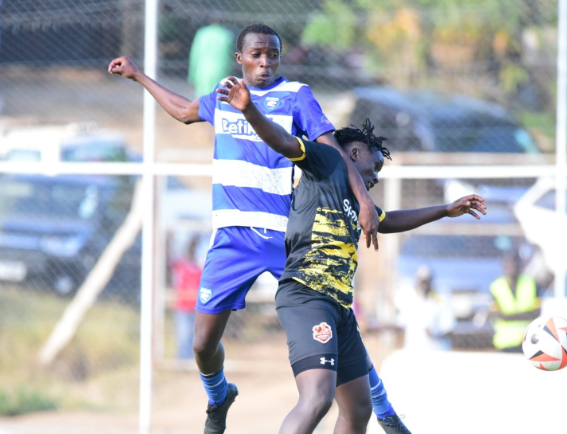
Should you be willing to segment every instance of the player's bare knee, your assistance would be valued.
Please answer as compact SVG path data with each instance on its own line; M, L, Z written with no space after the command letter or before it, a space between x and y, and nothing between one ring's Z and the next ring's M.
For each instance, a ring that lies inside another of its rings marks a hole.
M193 350L196 356L202 358L213 357L217 353L219 346L218 342L212 341L201 336L195 336L193 342Z
M360 421L361 425L365 427L368 422L372 416L373 412L372 402L369 400L368 402L362 405L356 407L356 415L355 417L357 421Z
M314 417L319 420L321 419L327 414L331 407L333 401L331 400L326 399L322 399L310 405L310 409Z
M312 414L315 418L319 419L323 417L328 412L332 405L334 397L334 395L329 393L330 394L324 394L305 396L300 396L300 404L304 411Z
M373 412L372 405L360 405L352 406L347 410L341 409L339 406L339 422L344 429L348 426L349 432L358 433L362 433L366 432L366 428Z

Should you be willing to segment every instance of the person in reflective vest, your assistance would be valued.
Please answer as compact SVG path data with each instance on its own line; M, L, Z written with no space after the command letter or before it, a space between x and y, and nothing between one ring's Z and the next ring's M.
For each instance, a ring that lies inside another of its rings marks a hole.
M531 277L521 273L521 257L515 252L504 257L504 276L497 278L490 286L490 291L495 301L491 317L495 319L493 343L496 349L509 352L521 352L521 345L525 330L531 321L540 315L540 300L537 293L537 286L535 280Z

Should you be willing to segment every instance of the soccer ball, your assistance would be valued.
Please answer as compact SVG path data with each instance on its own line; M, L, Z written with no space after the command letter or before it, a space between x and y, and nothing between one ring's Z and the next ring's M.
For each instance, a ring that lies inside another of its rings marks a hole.
M523 340L522 347L524 354L532 365L542 370L551 371L562 369L567 365L567 320L554 316L549 316L545 317L540 317L533 321L527 328Z

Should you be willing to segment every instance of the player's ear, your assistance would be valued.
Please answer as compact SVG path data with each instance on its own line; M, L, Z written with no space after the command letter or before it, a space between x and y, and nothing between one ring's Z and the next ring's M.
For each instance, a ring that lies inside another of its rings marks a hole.
M349 150L348 153L350 157L353 162L358 160L360 157L360 147L359 149L356 145L352 145Z
M236 62L240 65L242 65L242 53L238 52L235 52L235 56Z

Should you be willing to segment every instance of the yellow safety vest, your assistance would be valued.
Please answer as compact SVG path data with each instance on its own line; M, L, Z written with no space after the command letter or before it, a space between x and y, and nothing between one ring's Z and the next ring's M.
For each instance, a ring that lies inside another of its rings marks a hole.
M515 297L505 276L495 280L490 286L490 290L498 305L501 312L506 315L510 315L527 312L534 310L538 307L537 287L534 279L524 275L519 275L517 282ZM500 349L515 347L521 345L526 327L530 324L531 320L517 321L511 321L503 319L497 319L494 325L495 335L494 333L493 342L495 348Z

